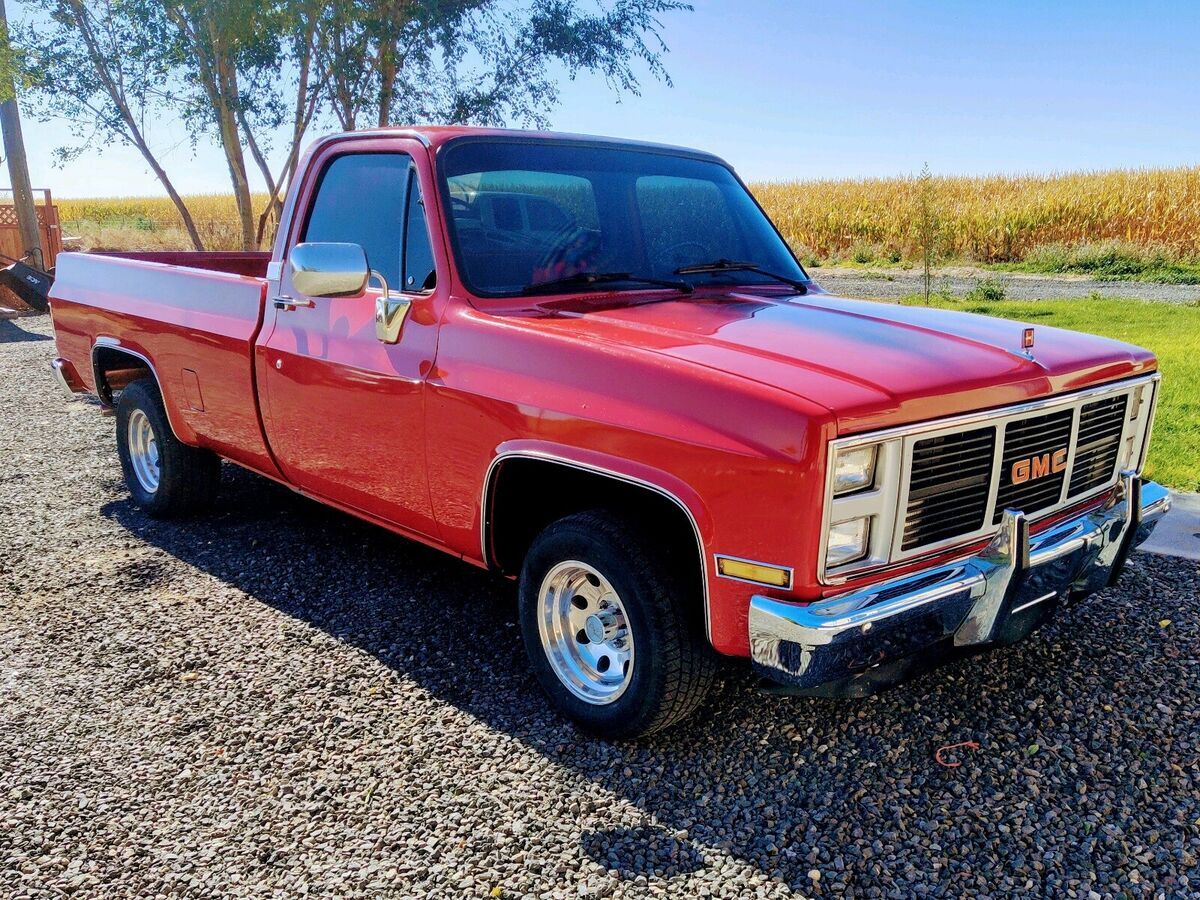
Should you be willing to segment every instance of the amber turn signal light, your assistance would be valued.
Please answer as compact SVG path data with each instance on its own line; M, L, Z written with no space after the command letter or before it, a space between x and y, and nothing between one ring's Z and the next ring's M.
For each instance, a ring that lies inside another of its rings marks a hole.
M717 560L718 571L722 576L779 588L789 588L791 584L791 569L719 556Z

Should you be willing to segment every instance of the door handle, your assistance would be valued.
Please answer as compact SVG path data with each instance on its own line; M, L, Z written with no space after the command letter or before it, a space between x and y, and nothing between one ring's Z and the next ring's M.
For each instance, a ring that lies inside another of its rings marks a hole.
M312 308L316 305L313 300L308 298L301 298L297 299L284 295L273 298L273 304L276 309L281 310L294 310L298 308Z

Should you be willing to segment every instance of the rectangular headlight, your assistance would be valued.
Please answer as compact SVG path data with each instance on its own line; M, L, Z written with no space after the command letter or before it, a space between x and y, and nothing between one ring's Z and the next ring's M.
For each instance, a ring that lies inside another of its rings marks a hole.
M834 496L836 496L871 487L874 483L878 444L837 451L834 467L832 489Z
M857 560L867 555L869 539L869 517L862 517L833 525L829 530L826 547L826 566L831 568Z

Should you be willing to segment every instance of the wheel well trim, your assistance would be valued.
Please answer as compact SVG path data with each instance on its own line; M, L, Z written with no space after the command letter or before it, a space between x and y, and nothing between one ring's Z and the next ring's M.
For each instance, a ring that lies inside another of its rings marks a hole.
M96 393L103 406L113 407L111 391L106 398L102 386L102 378L98 363L98 353L102 350L111 350L138 359L146 365L158 387L168 422L175 437L183 443L191 443L184 440L180 428L173 419L171 404L167 402L163 382L154 364L148 356L121 343L118 338L106 335L98 335L94 340L91 352L91 361Z
M493 480L496 471L503 462L519 458L541 461L605 477L653 492L673 502L684 514L691 527L697 548L702 581L702 604L706 638L712 642L711 626L709 580L707 558L703 537L697 520L691 509L678 495L656 483L600 466L541 450L512 450L497 454L489 464L483 483L480 508L480 524L481 558L488 568L492 568L493 563L489 540L489 526Z

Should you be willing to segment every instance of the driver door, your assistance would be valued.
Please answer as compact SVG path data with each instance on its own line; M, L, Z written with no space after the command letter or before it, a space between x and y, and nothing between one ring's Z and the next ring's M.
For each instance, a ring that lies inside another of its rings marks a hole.
M402 293L413 302L395 344L377 338L375 310L382 289L375 278L360 296L310 297L298 292L285 256L277 292L269 290L271 329L258 350L267 434L285 477L303 491L436 540L425 463L424 391L435 353L440 291L423 197L433 195L409 153L395 150L405 142L389 139L384 152L372 149L373 142L354 142L354 153L344 153L344 143L308 168L313 182L303 188L296 208L309 210L290 235L289 249L299 243L339 242L362 245L370 267L385 279L392 295Z

